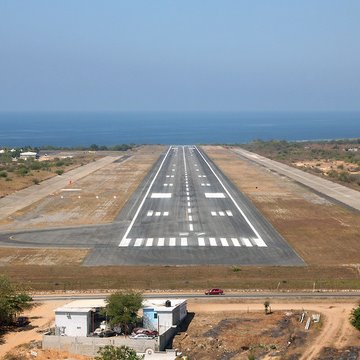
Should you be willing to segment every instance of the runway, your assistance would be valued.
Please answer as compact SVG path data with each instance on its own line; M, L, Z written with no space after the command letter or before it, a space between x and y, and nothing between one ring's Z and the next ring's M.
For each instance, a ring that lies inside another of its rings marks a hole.
M227 187L217 174L209 162L196 146L183 146L179 147L170 147L153 179L119 245L121 247L150 247L154 246L161 247L165 246L176 247L198 246L223 247L267 247L267 245L239 204L243 205L240 200L231 195Z
M90 247L94 249L83 265L181 265L216 264L269 265L289 265L304 266L304 262L254 206L220 171L201 149L196 146L170 146L131 198L113 224L70 229L60 229L26 233L12 234L12 244L17 243L20 247L29 242L34 246L69 246ZM9 241L0 236L4 246Z

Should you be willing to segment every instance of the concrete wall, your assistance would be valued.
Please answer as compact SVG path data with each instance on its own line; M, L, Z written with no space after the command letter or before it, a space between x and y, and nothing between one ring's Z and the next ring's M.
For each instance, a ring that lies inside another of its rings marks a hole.
M159 349L160 351L164 351L168 346L168 345L173 338L177 333L178 332L178 328L176 327L172 328L172 327L170 328L159 336Z
M144 352L148 349L157 350L159 348L157 339L145 340L141 339L135 340L122 336L106 338L88 337L75 337L65 336L43 335L42 345L43 349L56 349L69 352L75 354L80 354L90 356L96 356L99 349L107 345L121 346L125 345L139 352Z

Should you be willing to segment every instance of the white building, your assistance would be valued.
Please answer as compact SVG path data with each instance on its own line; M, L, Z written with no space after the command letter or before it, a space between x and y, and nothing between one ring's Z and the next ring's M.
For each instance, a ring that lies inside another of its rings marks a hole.
M89 300L77 300L67 304L59 308L55 309L55 325L57 335L76 336L87 336L95 330L95 323L94 319L97 312L106 305L104 299L93 299Z
M183 320L187 315L187 299L173 299L169 300L159 299L149 299L144 302L143 311L143 327L158 331L159 335L166 333L170 329L175 329Z
M20 159L22 159L26 160L30 158L38 158L38 154L35 152L23 152L21 153L20 154Z
M87 336L95 330L99 326L98 321L98 315L100 310L106 306L105 299L91 299L89 300L77 300L69 303L55 310L55 326L57 335L76 336ZM144 301L143 312L143 326L149 329L158 331L159 335L164 334L170 330L174 331L177 327L187 315L187 299L173 299L169 300L163 299L149 299Z

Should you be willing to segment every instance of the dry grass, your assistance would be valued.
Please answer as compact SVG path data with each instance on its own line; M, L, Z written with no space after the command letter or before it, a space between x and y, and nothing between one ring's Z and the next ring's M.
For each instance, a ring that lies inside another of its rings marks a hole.
M234 272L233 268L225 266L195 266L191 267L163 266L121 266L87 267L76 265L53 265L53 266L23 265L6 265L1 268L2 273L7 275L15 282L27 284L33 291L44 290L55 291L60 290L86 290L131 289L156 291L157 290L198 290L202 293L204 289L216 286L223 287L226 291L235 290L251 290L260 289L269 290L312 289L315 281L316 290L335 289L360 289L359 271L351 266L336 267L332 266L323 267L319 266L303 267L241 267L239 271Z
M278 355L274 358L288 358L292 355L301 354L311 338L316 337L321 324L315 324L310 331L305 332L303 323L299 323L298 319L301 315L301 311L290 312L278 311L270 315L264 315L264 312L227 312L213 312L197 313L187 329L174 338L174 347L178 348L185 354L194 359L229 359L248 360L252 354L256 359L268 355ZM291 347L288 346L288 341L291 341Z
M82 191L70 192L57 192L11 215L12 220L2 227L3 230L14 230L36 228L55 227L79 225L108 223L114 220L119 212L146 175L160 155L164 148L160 146L145 146L136 150L131 158L122 162L114 162L67 186L67 188L80 189Z
M50 265L39 266L34 264L25 265L19 260L8 263L4 262L1 271L15 281L25 283L33 290L71 290L106 289L173 290L202 290L216 285L227 290L244 289L248 290L259 289L269 290L312 289L314 285L317 290L328 289L360 289L360 267L359 263L360 243L360 222L359 214L333 204L289 180L242 160L231 151L218 147L206 147L207 152L231 180L251 199L310 266L304 267L266 267L244 266L237 271L227 266L194 266L186 267L154 266L127 266L85 267L80 265L82 256L71 258L64 264L60 262ZM141 155L144 159L134 159L134 163L126 162L128 183L119 185L128 188L126 196L130 196L136 186L133 172L138 169L137 178L139 182L151 165L150 157L155 160L155 153L145 152ZM19 250L4 249L2 259ZM55 254L60 250L53 250Z
M38 265L42 266L43 265L59 265L64 266L81 264L86 256L88 255L89 250L85 249L42 249L34 248L30 249L20 248L0 248L0 266Z
M102 155L89 154L81 152L82 153L78 154L71 159L72 164L68 166L54 167L48 170L40 169L42 170L33 170L28 174L24 176L20 175L15 172L8 173L8 179L0 177L0 198L8 195L20 190L28 187L34 184L34 180L36 179L40 182L58 175L54 171L61 168L65 173L80 166L91 162L100 159ZM61 157L61 154L58 155Z
M221 147L204 147L207 153L240 190L246 194L279 232L304 259L310 265L335 265L354 264L360 267L359 255L360 251L360 214L356 212L330 202L285 177L280 176L240 158L229 150Z

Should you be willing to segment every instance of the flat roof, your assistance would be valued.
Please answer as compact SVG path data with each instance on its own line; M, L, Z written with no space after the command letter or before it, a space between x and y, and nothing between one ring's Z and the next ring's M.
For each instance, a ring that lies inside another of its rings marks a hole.
M56 309L55 308L55 312L87 312L94 308L104 308L106 305L105 299L80 299L68 303ZM187 299L146 299L143 303L143 309L148 308L153 308L157 311L171 311L180 305L186 302ZM168 300L172 303L170 307L166 307L164 303Z
M55 313L86 313L90 312L93 308L93 307L88 308L84 307L78 307L80 308L74 307L69 308L67 307L62 307L55 309Z
M154 310L159 311L171 311L180 305L187 302L187 299L148 299L144 301L143 305L143 309L150 308L154 308ZM169 307L165 306L165 301L169 300L171 304Z
M59 312L64 311L69 312L73 311L76 312L76 309L91 309L87 311L89 311L94 308L102 308L106 306L106 304L105 299L79 299L66 304L59 308L55 309L55 312Z

